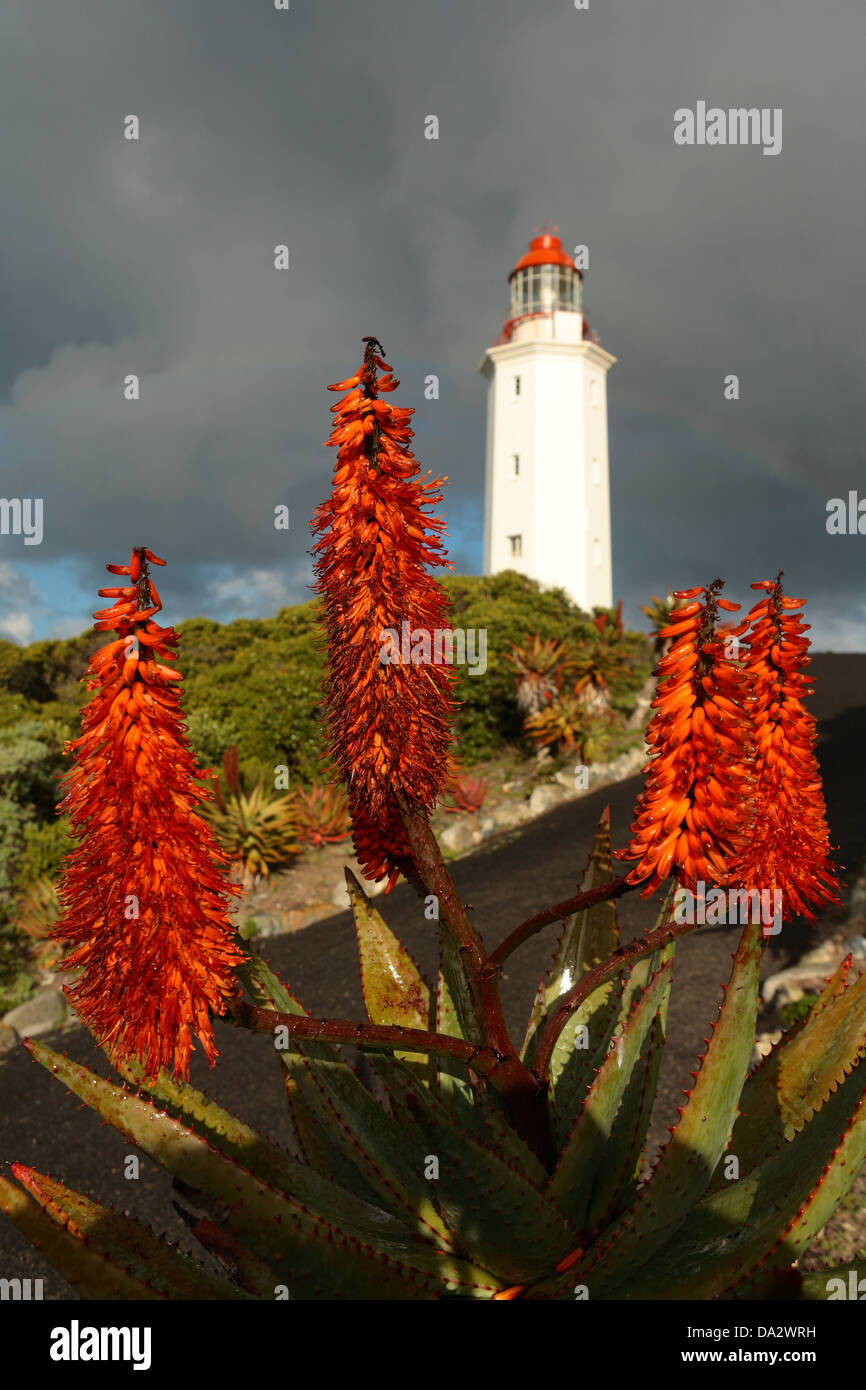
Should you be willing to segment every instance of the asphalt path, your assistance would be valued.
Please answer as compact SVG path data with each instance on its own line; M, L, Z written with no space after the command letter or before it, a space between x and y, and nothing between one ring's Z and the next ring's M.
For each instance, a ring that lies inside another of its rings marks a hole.
M20 1049L0 1064L0 1159L28 1164L119 1210L125 1210L200 1255L175 1207L169 1174L142 1156L138 1180L124 1178L124 1161L131 1147ZM529 824L491 839L470 856L451 865L454 880L490 950L533 912L571 896L583 869L598 819L609 803L614 847L625 845L641 778L637 776L560 806ZM862 782L866 756L866 654L814 656L812 670L815 692L809 704L819 721L819 752L836 859L851 875L866 855L866 802ZM678 942L666 1046L650 1137L656 1146L666 1137L665 1125L672 1124L722 998L739 932L734 927L701 928ZM263 942L260 948L310 1013L331 1018L363 1018L355 936L350 914L346 911L292 935ZM220 1057L214 1070L194 1056L190 1080L278 1143L290 1144L278 1063L269 1038L248 1034L216 1020L215 1031ZM502 979L502 999L513 1034L521 1039L535 989L550 961L560 928L554 923L509 958ZM436 935L415 892L404 883L377 904L429 979L436 973ZM0 1215L0 1277L43 1278L45 1299L73 1299L76 1293ZM838 924L839 913L811 927L804 923L788 925L764 947L763 977L795 960ZM631 893L618 902L621 939L627 942L653 925L658 903ZM86 1030L76 1029L43 1040L106 1076L113 1075Z

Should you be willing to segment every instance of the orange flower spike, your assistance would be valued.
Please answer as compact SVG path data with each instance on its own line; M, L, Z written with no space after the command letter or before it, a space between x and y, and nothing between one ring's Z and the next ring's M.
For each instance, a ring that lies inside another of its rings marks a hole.
M840 900L837 876L832 863L820 772L814 750L817 737L816 722L801 702L811 692L806 669L810 663L808 629L799 612L806 601L783 595L781 571L776 580L753 584L764 595L751 611L746 665L752 688L750 712L755 732L753 811L738 838L738 852L731 866L733 884L749 890L781 892L783 919L800 912L813 922L820 908Z
M135 575L135 585L124 592L111 620L97 627L111 626L119 635L93 656L84 680L97 693L83 711L81 736L66 746L76 759L64 778L64 797L59 809L67 811L79 837L79 845L68 857L60 891L61 916L51 935L73 943L63 969L81 969L82 975L65 990L83 1021L110 1050L114 1061L140 1059L149 1077L165 1068L186 1079L194 1029L212 1066L216 1054L207 1011L223 1014L227 999L237 992L233 968L241 960L228 917L228 898L238 890L227 882L227 858L194 808L211 794L197 784L203 780L185 736L178 689L160 689L146 683L143 654L153 646L138 646L145 636L174 646L176 632L136 619L149 594L148 560L164 564L139 547L127 567L108 566L109 572Z
M440 537L445 523L425 510L441 501L442 478L419 477L418 464L409 448L411 409L397 408L379 400L380 391L397 387L376 339L367 337L363 365L354 376L328 389L349 392L334 409L333 431L327 443L338 448L331 495L318 507L313 521L316 591L322 596L328 644L328 687L325 699L334 762L347 788L355 851L366 876L377 881L387 876L389 891L401 871L415 878L416 869L394 794L398 791L409 804L430 812L443 791L447 775L455 673L452 664L412 651L412 634L424 633L432 644L435 633L449 630L447 594L427 572L429 566L450 567Z
M741 702L743 676L727 654L729 642L747 626L715 628L719 608L732 612L740 606L717 597L723 581L717 580L707 588L678 591L675 595L681 606L672 612L670 624L658 634L675 640L656 668L659 682L646 742L653 751L632 826L633 840L617 857L638 862L627 878L633 883L647 881L641 896L650 896L670 873L675 873L681 885L695 891L697 880L722 881L726 855L733 852L730 829L741 824L748 779L749 726Z

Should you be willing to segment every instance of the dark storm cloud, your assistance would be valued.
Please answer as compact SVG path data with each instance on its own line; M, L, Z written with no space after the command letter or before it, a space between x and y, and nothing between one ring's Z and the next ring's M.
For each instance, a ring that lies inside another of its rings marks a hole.
M618 361L609 378L615 582L633 620L648 591L726 574L735 590L784 566L796 591L811 593L825 644L865 645L866 621L861 602L864 538L826 536L825 501L866 483L862 454L864 157L863 10L854 4L750 3L572 4L297 1L287 13L232 3L105 0L31 4L5 6L0 47L0 175L4 192L0 405L3 494L45 497L45 541L36 553L0 551L38 593L44 561L71 558L88 587L97 568L142 539L173 561L174 614L264 612L308 595L308 518L329 484L327 383L355 369L363 333L379 334L404 385L395 400L416 406L416 451L424 466L450 477L447 509L457 570L479 566L485 399L477 362L504 319L507 273L540 220L558 221L568 245L588 244L587 316ZM757 148L676 148L673 111L697 103L783 109L783 151L770 159ZM272 528L273 507L288 503L294 521L288 536ZM122 379L140 373L142 400L123 402ZM121 139L127 113L141 117L141 141ZM290 245L290 271L272 269L273 246ZM423 400L424 375L440 376L440 400ZM723 378L738 373L740 401L723 400ZM423 140L425 115L440 117L440 140Z

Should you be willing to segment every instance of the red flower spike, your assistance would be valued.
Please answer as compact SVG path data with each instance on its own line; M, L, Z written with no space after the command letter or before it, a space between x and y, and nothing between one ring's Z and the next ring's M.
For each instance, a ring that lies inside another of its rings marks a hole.
M802 705L802 698L809 694L807 625L801 619L802 599L788 599L782 594L782 573L774 580L751 585L766 592L750 612L751 628L747 642L746 670L751 684L750 714L754 728L753 798L750 815L738 839L738 852L731 864L732 883L743 889L781 891L783 919L799 913L812 922L823 905L840 901L838 881L831 860L820 771L814 751L817 735L815 719Z
M171 660L178 634L153 622L146 550L138 548L129 567L107 566L110 571L138 574L137 584L99 628L111 627L119 636L93 655L86 676L87 688L98 692L82 713L82 735L66 745L76 758L63 780L64 796L59 809L68 813L81 841L68 857L60 891L61 916L51 935L74 944L63 970L82 968L82 976L64 989L82 1020L109 1049L113 1062L139 1058L150 1078L163 1068L187 1079L194 1029L212 1066L216 1055L208 1012L223 1014L227 999L238 992L233 971L242 956L233 943L227 901L238 890L228 882L227 858L195 808L211 794L198 785L207 775L198 769L185 736L179 689L155 684L148 670L151 651ZM173 680L181 679L179 671L157 666Z
M701 591L704 601L693 601L694 590L679 591L682 598L691 600L672 612L670 625L660 633L676 639L655 670L660 679L646 741L653 751L646 769L646 785L637 803L632 842L616 857L639 862L627 877L630 883L646 882L641 896L650 896L671 873L684 888L695 891L697 882L725 882L727 856L735 851L731 835L742 821L749 776L747 767L750 727L742 705L744 677L725 651L738 629L716 628L720 579ZM739 607L724 600L728 612Z
M440 477L426 482L408 445L412 410L396 408L379 399L378 369L386 370L378 341L367 337L363 366L354 376L329 388L351 392L339 403L328 444L338 446L331 496L318 507L313 522L316 590L323 598L328 645L328 686L325 699L334 761L348 791L356 855L368 879L389 878L389 891L401 871L417 880L417 871L394 794L429 814L447 781L455 671L451 664L412 658L411 634L449 630L447 594L427 572L428 565L450 568L440 538L445 523L423 510L441 501Z

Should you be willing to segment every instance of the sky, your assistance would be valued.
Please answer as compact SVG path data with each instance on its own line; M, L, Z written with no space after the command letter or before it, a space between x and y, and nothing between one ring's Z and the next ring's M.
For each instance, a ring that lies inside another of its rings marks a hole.
M477 367L507 316L508 274L538 225L558 224L565 246L588 246L584 307L602 345L618 358L608 377L614 592L635 627L648 596L724 578L730 598L751 602L749 583L785 571L788 592L807 598L816 649L866 651L866 534L827 534L828 502L866 493L864 450L866 152L866 13L861 0L592 1L581 11L569 0L293 0L280 11L268 0L6 0L0 11L0 497L43 499L42 543L0 534L0 636L19 642L85 631L109 562L120 563L141 543L168 560L160 584L165 618L264 616L311 596L310 515L329 490L335 451L324 448L334 396L325 387L357 370L365 333L379 337L402 385L389 402L416 408L414 450L423 468L449 477L443 509L456 573L481 573L486 385ZM698 106L781 110L781 150L766 156L759 145L677 145L675 112ZM124 378L139 376L140 399L124 399ZM274 268L274 246L289 246L289 269ZM289 531L274 529L276 506L289 507ZM427 375L439 376L439 399L424 399ZM739 400L724 398L727 375L739 377ZM123 138L128 115L139 118L139 139ZM428 115L439 117L439 139L424 139Z

